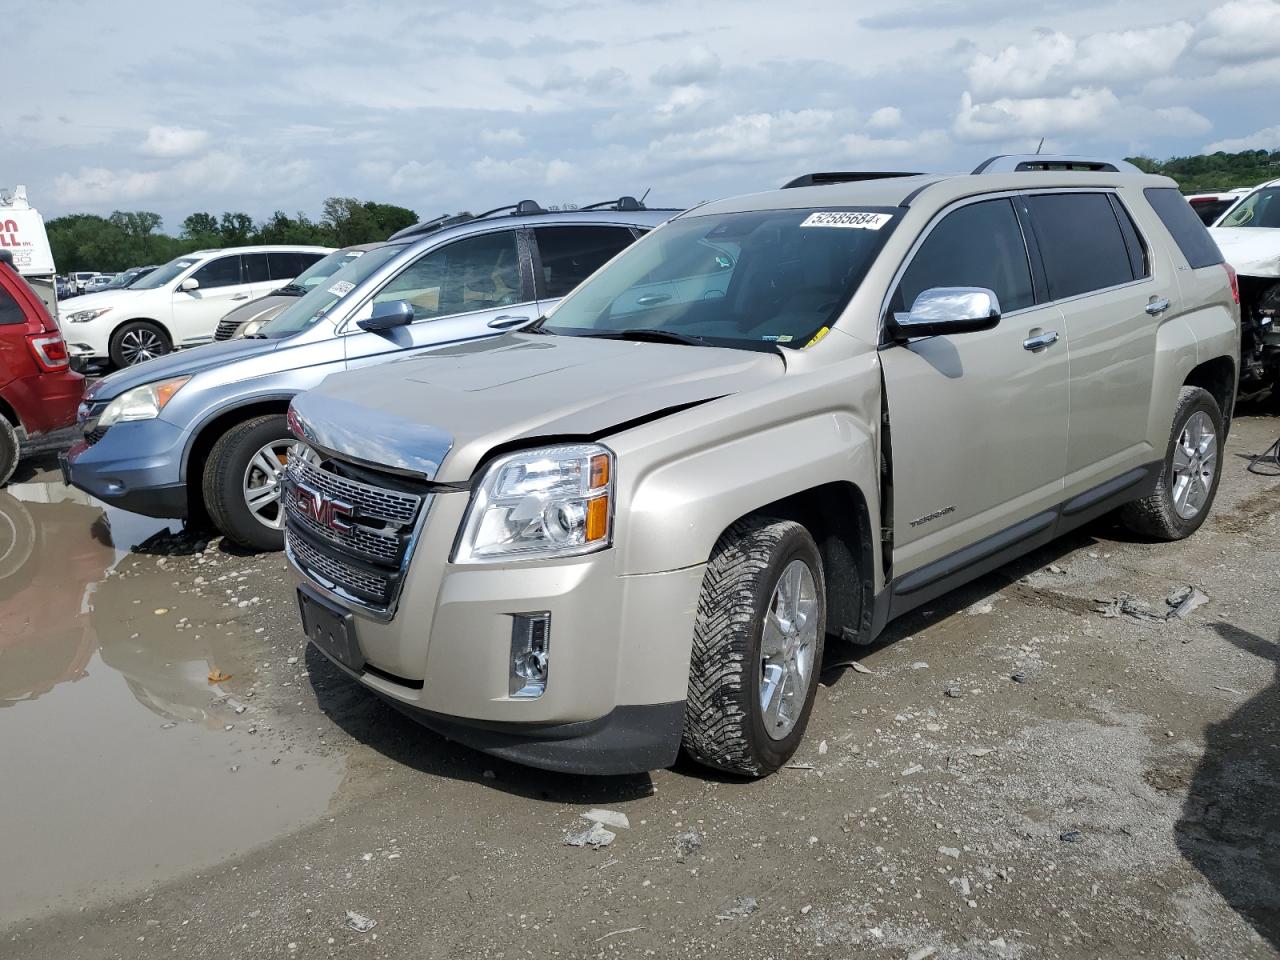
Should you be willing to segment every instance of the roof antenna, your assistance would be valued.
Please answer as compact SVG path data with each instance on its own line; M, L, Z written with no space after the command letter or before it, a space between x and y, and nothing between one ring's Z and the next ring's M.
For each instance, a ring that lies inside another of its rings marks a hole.
M647 188L643 195L639 199L639 204L643 207L644 202L652 188Z
M1040 155L1042 149L1044 144L1044 137L1042 137L1039 142L1035 155Z

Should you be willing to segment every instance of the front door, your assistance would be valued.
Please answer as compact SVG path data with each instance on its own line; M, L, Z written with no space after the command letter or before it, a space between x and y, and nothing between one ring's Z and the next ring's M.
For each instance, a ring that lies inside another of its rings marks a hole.
M530 277L523 267L515 230L507 229L464 237L433 248L395 275L349 318L345 342L348 365L353 367L380 360L389 352L422 349L468 339L498 335L502 330L538 316ZM415 317L413 324L380 333L360 330L356 322L369 316L377 303L402 300L414 305Z
M890 301L890 310L907 310L922 291L938 287L981 287L993 290L1000 302L1001 318L995 328L982 332L930 337L884 346L880 354L889 416L893 479L893 576L899 576L1038 514L1062 500L1068 425L1068 356L1062 314L1055 306L1038 306L1027 247L1017 212L1010 197L967 202L942 215L915 250Z
M181 290L181 283L174 289L172 311L172 334L175 347L186 347L211 341L219 320L228 312L252 296L252 284L243 280L240 254L227 254L208 261L189 276L199 282L195 290Z

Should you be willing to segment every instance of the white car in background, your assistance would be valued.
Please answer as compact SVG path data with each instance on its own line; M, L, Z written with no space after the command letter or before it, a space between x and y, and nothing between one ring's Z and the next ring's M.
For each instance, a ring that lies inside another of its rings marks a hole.
M199 251L176 258L125 288L80 296L64 316L63 331L72 357L80 367L105 362L116 368L125 367L183 348L212 341L219 319L234 307L286 284L332 250L317 246L264 245Z
M1260 185L1240 198L1217 219L1209 231L1228 263L1238 275L1242 331L1240 387L1242 393L1249 393L1270 386L1273 396L1280 397L1280 309L1280 178Z

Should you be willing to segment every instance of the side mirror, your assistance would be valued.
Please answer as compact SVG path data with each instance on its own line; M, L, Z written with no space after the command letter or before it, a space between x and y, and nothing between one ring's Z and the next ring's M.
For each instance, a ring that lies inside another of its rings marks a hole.
M415 312L413 305L407 301L401 300L385 301L374 305L371 316L367 320L358 321L357 325L364 330L374 332L386 331L413 323Z
M965 287L938 287L928 289L919 294L909 312L892 314L887 324L894 339L901 340L912 338L975 332L991 329L997 325L1001 315L999 302L995 293L988 288Z
M178 289L184 292L190 292L199 288L199 281L194 277L188 277L181 282Z

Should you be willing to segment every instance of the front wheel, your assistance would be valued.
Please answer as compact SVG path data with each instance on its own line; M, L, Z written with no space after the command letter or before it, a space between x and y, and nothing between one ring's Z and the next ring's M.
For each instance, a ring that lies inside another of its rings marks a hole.
M796 522L763 517L748 517L733 524L716 544L706 569L695 624L683 745L688 754L701 763L736 774L760 777L776 770L793 755L803 737L814 700L825 637L826 609L822 561L809 531Z
M1205 520L1215 497L1221 474L1221 452L1225 434L1221 410L1212 395L1202 388L1183 386L1175 409L1170 440L1155 491L1149 496L1121 508L1120 520L1136 533L1167 541L1181 540L1195 532Z
M148 321L137 320L124 323L112 337L109 350L111 362L117 368L128 367L172 352L172 343L164 330L157 325Z
M310 448L295 439L289 432L285 414L270 414L249 419L230 428L214 445L207 460L203 476L202 491L210 518L223 535L241 546L264 551L282 550L284 537L283 482L288 455L314 456Z

